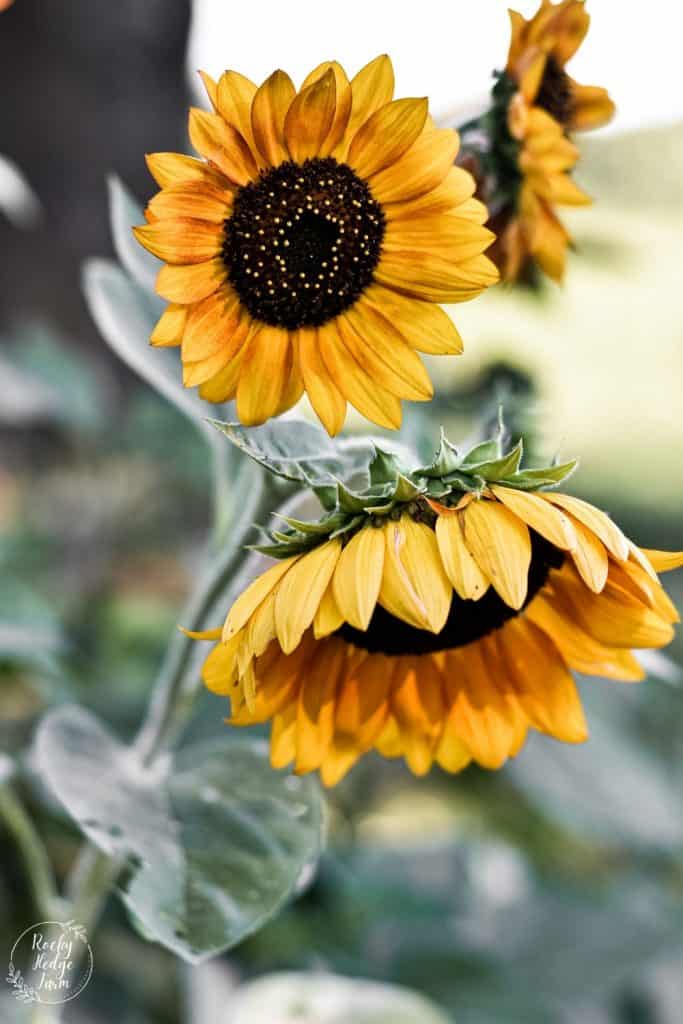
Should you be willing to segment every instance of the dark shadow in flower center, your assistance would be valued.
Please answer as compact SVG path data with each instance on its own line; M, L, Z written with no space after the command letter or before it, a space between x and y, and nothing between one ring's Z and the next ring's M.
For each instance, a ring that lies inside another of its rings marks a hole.
M410 626L377 605L367 631L360 631L346 623L336 633L355 646L373 652L380 652L388 655L423 654L456 648L473 642L490 633L518 614L501 599L491 586L479 601L463 600L454 592L447 622L440 633L436 634ZM528 593L523 608L529 603L545 583L551 569L561 567L564 557L564 553L531 530L532 556L528 579Z
M306 326L321 326L354 304L371 282L379 260L386 222L381 206L373 199L368 185L347 166L331 158L315 158L299 164L289 161L267 171L237 192L231 216L226 222L223 254L231 282L244 305L255 319L292 330Z
M570 78L555 58L551 56L547 59L544 72L536 99L534 104L545 110L562 126L566 126L571 120L574 110L574 98Z

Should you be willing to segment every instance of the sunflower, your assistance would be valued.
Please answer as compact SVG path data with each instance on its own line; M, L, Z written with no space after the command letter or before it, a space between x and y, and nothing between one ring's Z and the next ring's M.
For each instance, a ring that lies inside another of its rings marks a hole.
M333 785L372 747L387 757L404 757L412 772L423 775L435 763L455 773L472 761L494 770L521 749L530 728L570 743L582 742L588 734L572 671L627 681L643 679L643 671L630 648L661 647L671 641L677 615L656 574L683 564L683 555L638 549L604 512L571 495L540 490L566 477L574 464L520 471L521 445L506 454L483 445L464 457L444 440L433 465L410 472L402 470L392 456L378 452L365 493L340 491L337 503L317 525L289 519L290 533L277 533L269 552L283 556L248 586L231 607L223 628L194 636L218 640L205 662L203 676L208 689L231 698L233 725L245 726L272 721L271 760L276 769L293 762L297 773L319 770L324 784Z
M572 240L555 212L555 207L589 205L592 199L575 184L570 176L580 152L569 137L572 132L597 128L611 120L615 107L604 88L577 84L564 68L587 34L590 19L582 0L562 0L557 4L544 0L532 19L526 20L519 13L511 10L511 42L505 71L496 78L490 111L468 127L473 144L469 156L479 168L480 188L493 210L490 225L498 236L491 254L505 280L516 280L528 270L531 261L554 280L560 281L564 274L566 251ZM481 150L481 139L486 138L486 152ZM468 149L466 133L464 151Z
M161 190L146 208L147 225L134 229L139 242L165 263L156 281L159 294L170 303L151 336L152 345L181 345L184 385L199 386L202 397L216 403L236 397L238 417L246 425L259 424L293 406L305 392L328 433L336 434L343 425L348 401L374 423L393 429L401 424L401 398L424 402L433 395L430 380L418 353L457 354L463 349L457 330L438 303L468 301L498 279L498 271L483 252L495 237L483 225L489 214L473 196L475 185L470 174L453 166L459 143L457 132L435 128L425 99L393 99L394 78L390 58L381 55L349 81L340 64L326 61L309 74L298 93L288 75L278 69L259 87L235 71L226 71L217 83L203 76L214 111L190 110L189 139L204 161L173 153L148 155L148 165Z

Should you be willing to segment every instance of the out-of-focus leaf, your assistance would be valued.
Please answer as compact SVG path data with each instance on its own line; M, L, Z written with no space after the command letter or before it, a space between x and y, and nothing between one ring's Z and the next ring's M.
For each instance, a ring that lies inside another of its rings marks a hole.
M538 735L532 737L520 756L511 762L507 770L526 796L548 816L565 827L577 829L606 841L626 843L640 848L669 849L683 846L683 796L673 777L671 766L659 761L634 738L619 730L609 712L610 694L593 693L586 687L585 700L590 731L590 739L579 747L563 744ZM605 681L596 681L594 687L606 687Z
M318 784L312 779L284 775L270 769L266 743L245 739L195 744L148 771L86 711L72 705L54 711L43 720L36 736L34 764L88 838L107 854L126 863L121 883L121 897L144 932L188 961L196 963L238 943L279 910L317 858L321 844L322 806Z
M194 392L183 387L182 373L177 354L150 346L149 337L163 309L163 303L135 283L121 268L111 261L95 258L86 263L83 275L83 289L91 313L103 337L114 351L125 363L187 416L213 446L215 433L205 421L207 407Z
M142 208L122 181L115 175L109 175L108 182L110 221L113 240L116 252L123 266L137 283L154 294L157 273L161 266L161 262L138 243L132 232L132 226L145 224Z
M39 200L24 176L19 167L4 155L0 155L0 209L15 228L32 229L38 226L42 217L42 208Z
M347 482L361 474L367 484L369 468L376 455L375 441L369 437L342 439L332 439L317 425L301 420L275 420L257 428L246 428L238 423L224 423L213 419L212 424L221 431L243 452L277 476L314 487L334 486L339 478ZM381 439L381 448L393 453L406 454L390 440Z
M236 995L236 1008L223 1024L317 1024L428 1024L454 1024L453 1019L446 1016L430 1001L406 988L355 978L347 978L331 974L281 973L263 977L243 987Z

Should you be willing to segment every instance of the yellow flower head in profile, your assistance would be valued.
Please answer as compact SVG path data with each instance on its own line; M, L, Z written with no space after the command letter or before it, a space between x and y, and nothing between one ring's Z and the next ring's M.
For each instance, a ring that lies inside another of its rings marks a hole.
M444 440L432 465L407 473L386 453L376 452L365 492L340 490L319 524L289 520L290 533L277 533L268 551L281 558L248 586L231 607L223 629L195 636L219 640L205 662L203 677L209 689L231 699L233 725L243 726L272 721L271 756L274 768L293 762L298 773L319 770L324 784L333 785L372 747L387 757L403 757L416 775L426 773L434 762L454 773L472 761L493 770L520 751L530 728L572 744L586 739L587 729L572 671L627 681L641 680L643 672L630 648L658 648L670 642L677 615L655 572L683 565L683 555L639 550L606 514L582 500L540 488L558 485L575 464L520 470L521 445L506 453L490 441L463 455Z
M530 261L558 282L564 275L566 251L571 239L559 218L555 207L589 205L592 200L569 177L579 157L579 150L569 137L572 132L596 128L611 120L615 107L604 88L580 85L570 77L565 68L587 34L590 20L582 0L542 0L539 10L529 21L516 11L510 11L511 39L507 63L493 90L493 107L487 116L491 137L483 192L492 205L491 225L499 237L491 253L505 280L515 280L527 271Z
M147 207L148 225L135 229L138 240L166 264L159 273L157 291L170 302L151 338L153 345L181 345L184 383L214 403L236 398L238 416L245 425L259 424L293 406L305 392L330 435L343 426L348 401L374 423L396 429L401 423L401 399L429 400L433 390L418 352L455 355L462 350L461 338L440 304L470 300L499 278L497 270L483 253L494 237L483 225L489 214L473 196L475 182L465 170L453 166L459 143L457 132L435 128L425 99L393 99L394 79L391 62L385 55L368 64L350 82L338 62L325 62L308 75L298 92L287 74L277 70L259 87L235 71L226 71L217 83L203 76L215 112L190 110L189 137L202 160L167 152L148 156L149 167L161 189Z

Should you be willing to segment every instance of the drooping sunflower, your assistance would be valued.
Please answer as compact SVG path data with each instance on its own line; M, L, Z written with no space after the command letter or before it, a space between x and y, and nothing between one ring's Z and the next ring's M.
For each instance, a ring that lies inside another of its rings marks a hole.
M424 774L435 763L455 773L472 761L493 770L520 751L530 728L572 744L586 739L587 729L572 671L627 681L642 680L643 671L630 648L661 647L671 641L678 616L656 573L683 565L683 554L639 550L604 512L569 494L542 491L566 477L575 464L520 470L521 445L505 454L491 442L462 455L444 439L433 464L407 473L392 456L377 451L365 490L350 492L342 487L318 524L289 519L289 533L273 533L274 544L262 549L281 557L238 596L222 628L193 636L218 640L205 662L203 676L208 689L231 699L231 724L243 727L272 720L271 759L277 769L293 761L297 773L319 770L324 784L333 785L372 747L387 757L404 757L414 774Z
M510 11L511 42L505 71L496 76L490 111L465 130L463 150L477 166L481 193L491 208L491 226L498 238L490 253L505 280L514 280L525 274L532 262L556 281L562 280L570 237L555 211L558 206L589 205L593 200L575 184L570 175L579 158L579 151L569 136L575 131L592 129L606 124L614 114L614 105L605 88L580 85L570 77L565 68L587 34L590 19L582 0L542 0L539 10L529 21L516 11Z
M226 71L217 83L203 76L214 111L190 110L189 137L203 160L172 153L150 154L147 164L161 189L146 209L148 224L134 230L140 243L166 263L159 273L156 290L170 303L151 336L154 345L180 345L185 386L199 386L202 397L217 403L236 397L238 417L246 426L261 423L293 406L305 392L330 435L342 429L348 401L370 420L391 429L401 425L401 399L429 400L433 388L418 353L458 354L463 346L455 326L437 303L468 301L498 279L497 269L483 253L493 239L484 205L473 197L475 182L465 170L453 166L459 143L457 132L435 128L425 99L393 99L394 79L390 58L379 56L349 81L340 64L326 61L308 75L298 93L287 73L277 70L259 87L235 71Z

